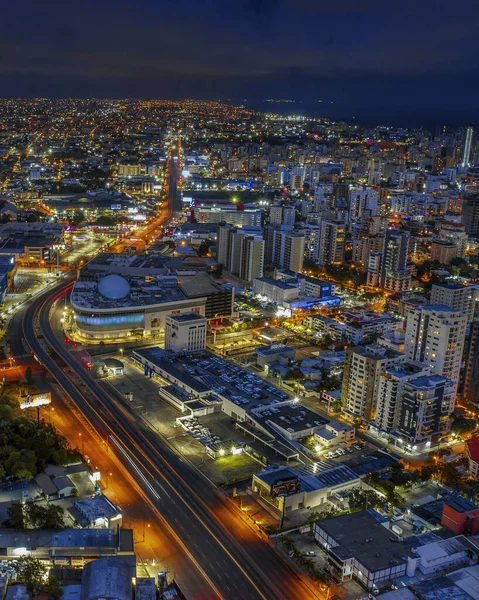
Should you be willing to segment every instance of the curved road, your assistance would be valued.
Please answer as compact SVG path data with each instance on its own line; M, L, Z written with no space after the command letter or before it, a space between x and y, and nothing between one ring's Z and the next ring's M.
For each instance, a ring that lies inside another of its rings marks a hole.
M137 484L148 498L150 503L166 521L196 569L203 577L209 587L208 595L194 595L198 598L238 600L307 600L324 597L309 581L296 573L271 546L269 542L262 539L241 518L238 510L207 480L182 458L175 454L166 440L151 431L123 399L117 399L75 361L52 330L49 319L51 307L62 292L49 292L35 300L25 313L23 321L23 334L28 344L95 429L108 443L109 447L135 477ZM81 391L70 377L53 360L38 339L35 327L35 316L39 318L39 330L46 344L57 353L81 382Z

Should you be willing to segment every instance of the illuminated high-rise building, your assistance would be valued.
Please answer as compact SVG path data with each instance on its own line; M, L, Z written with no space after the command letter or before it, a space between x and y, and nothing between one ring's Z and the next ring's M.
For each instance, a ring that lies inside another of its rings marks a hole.
M465 313L445 305L435 305L431 304L419 306L408 314L406 325L405 346L404 351L407 359L423 363L430 367L433 373L452 379L457 389L460 376L467 321L467 317Z
M467 167L471 165L472 149L473 147L475 134L473 126L467 126L464 132L464 136L462 149L461 164L462 167Z
M322 266L329 264L339 264L344 260L345 244L345 227L344 223L333 221L323 221L321 224L321 231L319 243L318 260L318 264Z
M282 267L295 272L300 272L303 266L305 239L303 232L294 232L289 229L274 230L273 247L273 266Z

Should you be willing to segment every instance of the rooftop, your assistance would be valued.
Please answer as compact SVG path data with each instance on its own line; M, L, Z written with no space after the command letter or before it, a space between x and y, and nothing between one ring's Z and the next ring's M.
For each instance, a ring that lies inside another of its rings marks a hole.
M395 565L406 563L408 546L402 542L390 541L391 534L380 522L376 517L374 511L365 510L355 513L328 518L320 521L316 521L315 526L323 530L340 545L329 550L341 559L355 558L369 570L375 571Z
M419 307L423 310L438 312L451 313L458 313L457 309L455 309L447 305L441 304L423 304Z
M368 344L369 345L351 347L348 350L358 355L365 357L376 358L380 360L387 359L392 359L400 357L401 353L395 350L389 348L378 343Z
M468 289L473 286L465 286L460 283L449 281L441 283L433 284L432 288L442 288L452 290L457 290Z
M84 270L92 269L93 270L109 270L109 272L116 272L121 273L125 268L148 269L159 269L163 270L166 259L160 255L154 254L147 254L139 253L135 254L125 253L118 253L102 252L92 259L85 265Z
M192 312L190 313L184 313L172 315L168 315L167 318L175 321L179 323L189 322L196 321L204 321L207 319L201 315L197 313Z
M76 500L74 501L73 505L84 519L85 524L89 525L93 521L100 518L110 518L119 515L120 513L119 509L115 506L103 495L98 495L93 497Z
M266 284L271 285L284 290L289 289L293 289L298 287L298 284L295 282L291 282L283 280L276 280L272 278L264 276L266 277L260 277L255 280Z
M444 504L448 504L452 508L460 513L468 512L476 509L479 507L456 492L445 492L441 498L424 503L419 506L414 507L413 512L419 517L432 524L440 524L442 516Z
M270 468L262 472L254 475L256 478L262 481L267 485L271 485L280 479L287 479L295 477L299 478L301 492L310 492L316 490L333 487L358 479L357 475L345 465L338 465L338 466L321 471L317 473L311 473L306 469L295 469L287 466Z
M113 277L124 280L129 286L130 290L125 296L120 297L126 290L126 286L122 284L116 294L116 287L109 296L105 295L110 288L109 281L102 285L102 278L99 282L79 280L75 282L71 295L72 304L79 308L84 308L105 310L115 308L123 308L164 304L186 300L186 296L177 284L175 278L159 278L153 281L147 281L141 277L127 277L121 278L116 275L106 275L105 280Z
M289 395L242 368L221 358L206 352L199 357L193 356L185 358L171 357L159 347L135 349L134 354L141 360L145 360L158 367L200 395L209 391L218 393L247 410L251 410L262 405L273 405L289 399Z
M478 505L457 493L455 495L454 493L444 499L444 503L451 507L459 513L467 513L471 511L479 509Z
M197 298L216 293L222 290L222 289L206 272L200 271L191 276L183 275L180 272L178 282L179 287L188 298Z
M297 432L314 428L319 428L330 422L311 410L296 402L263 408L262 407L252 411L258 422L265 421L280 427L285 430L291 432Z
M452 381L440 375L433 374L431 375L425 375L414 379L408 382L408 387L412 387L416 389L428 389L437 385L443 383L451 382Z
M103 557L88 563L84 568L82 580L82 598L85 600L92 600L102 598L109 598L113 599L120 598L128 599L132 597L132 577L135 574L131 567L130 562L122 557Z
M82 529L68 528L59 531L41 530L28 530L0 529L0 548L16 548L20 547L28 549L38 548L44 548L46 553L50 548L66 549L109 548L115 551L118 546L118 531L115 527L111 529L99 528ZM122 528L120 536L121 552L133 552L133 543L132 530Z
M279 343L275 343L268 345L255 348L255 353L264 356L274 355L280 353L285 352L296 351L294 347L287 346L283 344Z

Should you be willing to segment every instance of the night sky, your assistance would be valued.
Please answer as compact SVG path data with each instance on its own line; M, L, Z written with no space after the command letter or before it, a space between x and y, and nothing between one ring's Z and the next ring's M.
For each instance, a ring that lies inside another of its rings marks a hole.
M136 1L86 0L76 2L27 0L3 6L0 67L2 96L185 98L248 100L252 106L267 98L285 98L303 102L286 108L295 112L315 111L320 115L371 120L418 123L422 120L463 123L476 121L479 94L478 35L479 3L475 0L403 0L397 3L386 0L210 0L140 0Z

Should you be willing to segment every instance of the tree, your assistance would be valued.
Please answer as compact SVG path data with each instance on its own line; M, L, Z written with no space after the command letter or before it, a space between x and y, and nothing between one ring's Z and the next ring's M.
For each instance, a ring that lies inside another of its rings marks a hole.
M73 216L72 221L75 225L79 225L84 222L85 222L85 216L83 212L79 210L77 212L76 210Z
M116 223L115 219L111 217L107 216L101 216L96 220L96 224L99 226L111 227L115 225Z
M203 240L200 245L197 252L199 256L203 257L208 255L209 253L210 246L211 246L215 243L211 240Z
M61 506L49 503L45 508L43 513L42 518L39 523L39 528L44 529L62 529L64 526L64 510Z
M25 584L28 592L34 596L37 596L41 591L44 584L44 579L47 569L41 561L31 556L22 556L17 563L17 570L16 572L18 581Z
M216 278L221 278L223 271L224 265L219 263L219 264L216 265L212 272L213 276Z
M342 409L342 403L340 399L336 400L331 404L331 409L333 412L333 413L337 414L341 413Z
M58 581L54 575L49 575L46 584L43 586L42 593L47 595L49 600L60 600L62 597L64 592Z
M325 334L318 343L318 346L323 349L330 349L333 345L334 341L332 337L328 334Z
M461 475L454 464L450 463L446 463L439 466L439 475L442 482L443 483L448 486L457 489L462 478Z
M60 529L63 527L64 523L63 519L64 511L62 507L51 503L44 505L31 501L25 505L25 512L26 518L31 526L36 529Z
M352 490L349 495L349 502L350 510L353 512L364 510L368 508L375 508L379 506L384 503L384 499L383 499L377 494L371 490L362 490L358 488Z
M26 371L25 372L25 379L27 383L27 384L31 385L34 383L32 375L32 371L31 367L27 367Z
M390 482L395 486L403 486L410 482L412 478L410 471L406 471L403 464L399 462L391 466L391 473Z
M39 425L34 421L29 420L25 415L17 416L15 409L19 404L4 393L0 398L0 477L13 476L18 479L29 480L36 474L42 471L47 464L67 464L79 459L79 454L69 448L65 438L57 434L53 426L43 423Z
M460 436L466 435L472 432L476 429L477 425L477 421L474 419L468 419L464 417L460 416L454 419L451 429L452 432Z
M15 529L25 529L25 519L24 506L19 502L14 502L9 506L7 510L8 518L7 522L9 526Z

